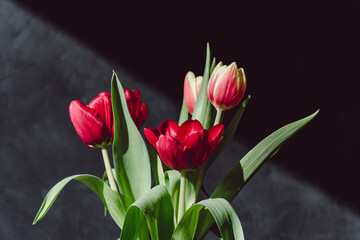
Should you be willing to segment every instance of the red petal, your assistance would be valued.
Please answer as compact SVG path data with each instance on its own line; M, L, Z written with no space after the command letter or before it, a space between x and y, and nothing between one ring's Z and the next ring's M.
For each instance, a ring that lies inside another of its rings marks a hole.
M216 142L218 143L221 139L223 135L224 131L224 125L222 124L218 124L214 126L209 130L210 137L211 135L211 140Z
M157 149L160 157L164 164L173 169L181 171L186 171L191 170L192 166L190 164L192 161L192 156L190 150L175 138L168 135L161 135L158 142L157 143Z
M173 137L176 138L179 128L178 124L171 120L166 120L162 122L161 123L159 127L159 131L164 135L168 135Z
M131 115L135 123L137 123L137 125L139 125L138 122L139 122L140 114L140 105L141 101L140 94L138 91L139 90L134 90L130 93L132 93L131 98L135 105L135 109L133 110L133 114Z
M160 134L161 135L159 131L155 128L146 127L148 128L144 128L144 134L147 139L150 143L151 144L153 145L155 149L157 149L156 144L158 142L159 138Z
M99 113L94 109L88 107L84 104L79 101L80 100L75 100L70 103L69 108L70 118L73 124L76 131L85 144L91 147L99 147L106 144L110 141L111 136L106 126Z
M209 134L211 139L210 140L211 152L218 144L222 138L224 131L224 125L222 124L217 124L209 130Z
M94 109L99 113L109 132L111 132L113 137L113 116L111 100L111 94L107 92L101 92L103 93L99 93L97 97L92 100L87 106L90 108Z
M188 135L194 132L197 132L203 129L202 125L201 124L198 120L194 120L188 119L190 120L185 121L180 127L177 134L177 139L182 142Z
M147 105L145 104L140 105L141 101L140 94L138 90L135 90L131 91L127 89L124 89L125 97L126 99L129 112L134 122L138 129L140 129L144 122L147 116L148 112Z
M193 161L192 161L191 165L193 169L196 168L200 167L203 163L205 163L208 158L209 154L211 150L209 140L209 134L207 130L203 129L198 132L194 132L188 135L183 142L184 145L188 148L189 148L192 153L193 157Z
M136 112L137 106L137 99L135 95L130 90L126 89L124 89L124 93L126 100L130 115L134 120Z
M148 113L148 108L146 103L143 103L141 106L140 110L140 114L137 125L137 126L139 130L145 121L147 117Z
M138 99L140 99L140 95L139 91L135 89L135 90L132 91L133 95Z

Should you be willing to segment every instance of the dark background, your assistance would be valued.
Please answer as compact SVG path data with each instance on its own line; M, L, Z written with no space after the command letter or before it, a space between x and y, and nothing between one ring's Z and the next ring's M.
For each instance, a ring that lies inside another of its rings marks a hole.
M91 150L84 147L76 135L67 116L68 103L75 98L88 103L99 91L109 90L109 81L112 69L122 72L128 87L141 89L150 108L149 120L144 125L157 126L164 118L177 118L177 111L180 107L183 79L187 71L192 70L197 75L203 75L206 42L210 43L212 55L226 64L236 61L245 70L248 82L247 93L252 97L237 133L237 138L245 148L250 148L273 131L285 124L294 121L320 109L318 117L284 146L276 157L266 164L262 173L265 182L268 174L285 186L288 178L296 179L302 190L284 189L302 194L310 194L309 199L315 199L319 191L332 209L299 201L294 205L275 205L286 193L276 197L271 190L268 198L259 197L263 189L255 195L249 192L244 198L263 206L274 201L274 213L264 222L254 221L269 215L253 210L253 218L239 214L249 239L356 239L360 238L359 222L358 163L360 109L357 84L360 47L359 4L355 1L246 1L197 4L173 3L164 4L112 1L22 1L0 0L1 22L1 105L5 112L1 117L2 153L2 194L8 204L20 198L30 202L31 208L24 210L16 204L16 208L26 212L21 221L32 218L49 188L67 175L85 172L101 175L102 165L89 160L100 157ZM37 234L43 234L46 240L51 232L60 232L66 236L91 237L97 227L95 221L104 222L102 218L91 221L88 215L75 218L63 209L71 208L70 213L81 212L89 202L81 198L92 194L74 183L70 188L82 191L75 204L70 194L72 190L65 190L43 221L35 227ZM302 226L302 232L292 231L294 227L287 223L294 214L300 218L294 224L314 221L312 225L323 224L312 229ZM287 212L286 208L308 210L307 214L291 212L275 225L274 220L282 217L281 212ZM20 193L13 193L13 187L25 184L27 191ZM328 211L333 213L328 217L340 220L326 224ZM77 222L76 226L70 222L65 225L63 218ZM170 102L175 110L165 110ZM342 214L356 216L354 221ZM11 223L7 231L16 231ZM284 178L277 174L277 170L285 173ZM13 163L22 158L21 166ZM209 179L209 186L217 181ZM314 195L307 188L317 190ZM4 236L11 236L2 228ZM262 231L264 225L272 225ZM159 105L151 107L152 101ZM20 220L14 216L13 223ZM28 226L22 230L32 231ZM55 169L50 167L60 163ZM2 220L9 219L3 215Z

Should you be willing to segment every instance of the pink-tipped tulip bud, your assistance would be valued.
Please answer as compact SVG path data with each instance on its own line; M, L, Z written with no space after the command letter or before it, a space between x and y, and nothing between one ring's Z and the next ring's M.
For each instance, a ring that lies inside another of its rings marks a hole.
M200 122L197 120L191 120L189 119L180 126L172 120L163 121L158 128L144 128L144 134L148 141L152 144L159 154L160 157L164 164L173 169L180 171L189 171L201 167L208 159L212 152L219 143L224 133L224 127L221 123L214 126L209 130L204 129Z
M220 63L214 69L210 78L207 90L207 94L210 101L216 109L221 110L227 110L237 106L240 102L245 92L246 86L246 81L245 74L243 68L238 69L236 63L234 62L228 66L222 64L222 62L218 62Z
M87 105L84 104L78 100L71 101L69 108L70 118L76 131L85 144L92 148L103 147L110 144L112 142L113 134L113 115L111 101L111 97L110 93L106 92L102 92L94 99Z
M76 131L85 144L93 148L100 148L108 145L112 143L114 131L113 113L110 93L106 92L102 92L87 105L84 104L78 100L71 101L69 108L70 118ZM148 109L145 103L141 104L140 93L136 90L131 91L124 88L124 92L130 114L134 122L138 129L143 125L148 113Z
M200 89L203 77L201 76L195 77L194 73L190 71L186 74L184 82L184 98L185 104L190 114L193 114L194 109L196 102Z

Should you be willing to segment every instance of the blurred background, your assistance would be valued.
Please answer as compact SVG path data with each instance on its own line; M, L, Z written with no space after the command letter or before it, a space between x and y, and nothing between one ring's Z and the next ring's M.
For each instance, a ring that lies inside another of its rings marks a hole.
M87 173L102 176L104 170L100 151L86 147L77 135L68 117L68 104L75 98L87 103L102 91L110 91L110 81L113 68L117 72L125 88L138 89L149 108L149 116L144 126L157 126L164 119L177 119L180 108L184 75L190 70L199 76L203 73L206 43L210 43L212 56L228 65L233 61L245 69L248 82L246 93L252 96L237 132L235 141L220 157L205 179L205 188L210 192L244 154L269 134L284 125L306 116L320 109L319 115L284 146L276 156L267 162L232 203L242 222L246 239L360 239L360 200L358 175L360 140L360 102L358 96L358 77L360 45L359 11L360 3L356 1L244 1L195 4L182 2L162 4L153 2L133 3L111 0L42 1L0 0L0 136L2 144L0 150L0 239L117 239L120 233L110 217L104 217L100 200L85 186L77 182L68 184L43 220L35 226L30 225L48 190L61 179L74 174ZM206 239L216 239L210 233Z

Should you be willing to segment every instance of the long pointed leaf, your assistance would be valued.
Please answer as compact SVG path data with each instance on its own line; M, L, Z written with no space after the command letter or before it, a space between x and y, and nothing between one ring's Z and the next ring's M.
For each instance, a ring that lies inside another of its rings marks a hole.
M106 208L109 210L110 214L119 227L121 228L123 225L125 214L125 210L117 194L103 181L99 178L95 176L91 175L74 175L64 179L56 184L47 194L33 222L34 225L41 220L45 215L48 211L64 187L72 180L76 180L80 181L88 186L101 200Z
M216 59L214 56L210 69L210 73L208 74L211 74L216 66Z
M204 200L194 205L186 212L176 228L172 237L172 240L193 239L200 239L205 234L199 231L203 230L202 225L202 216L208 213L210 217L211 215L211 220L216 222L221 235L222 239L227 240L244 240L243 232L240 221L236 213L229 202L222 198L210 199Z
M242 102L239 108L229 124L226 128L222 139L218 145L216 147L209 158L209 159L206 163L206 167L207 169L220 154L231 141L237 129L240 120L251 97L249 94L246 99Z
M210 102L207 97L207 88L210 72L210 47L208 42L207 46L206 61L204 73L202 82L198 97L195 105L192 117L192 119L196 119L200 121L202 124L204 128L209 129L211 122L212 107Z
M163 165L161 160L157 152L152 145L148 142L147 141L146 146L147 146L150 159L151 166L154 178L155 185L165 185L165 179Z
M196 199L197 199L199 192L201 188L204 176L206 171L215 160L231 141L237 129L238 124L245 110L245 108L247 104L250 99L250 95L248 95L248 96L241 104L235 115L233 117L230 123L226 128L222 139L218 145L216 147L209 158L205 165L195 171L193 171L196 177L196 183L195 181L196 189Z
M312 120L318 113L317 111L309 116L284 126L267 137L259 143L241 159L238 165L235 166L217 187L211 196L211 198L223 198L230 202L235 197L245 184L266 159L270 157L289 139ZM200 238L204 236L213 224L214 222L209 213L205 213L202 217L201 226L199 226L199 231L197 236Z
M187 120L188 120L189 113L185 103L184 98L182 104L182 105L179 118L178 125L180 125Z
M230 201L234 198L244 185L246 181L250 178L257 169L268 157L272 156L275 151L280 147L289 139L294 135L303 127L307 124L317 115L318 111L309 116L287 125L279 129L267 137L259 143L241 159L241 161L237 164L217 187L211 196L212 198L216 198L220 197L224 198L229 201Z
M156 186L136 201L129 207L125 217L124 226L123 230L121 234L120 240L130 240L140 238L141 240L141 231L140 224L146 221L148 230L150 234L152 240L166 240L170 239L174 229L174 223L173 221L174 213L170 195L165 186L161 185Z
M112 86L111 90L112 96L112 101L114 117L114 128L113 151L114 165L116 172L120 194L126 208L132 204L137 199L138 199L151 188L151 171L149 158L145 143L141 135L133 121L130 115L122 86L116 74L114 72L112 79Z

